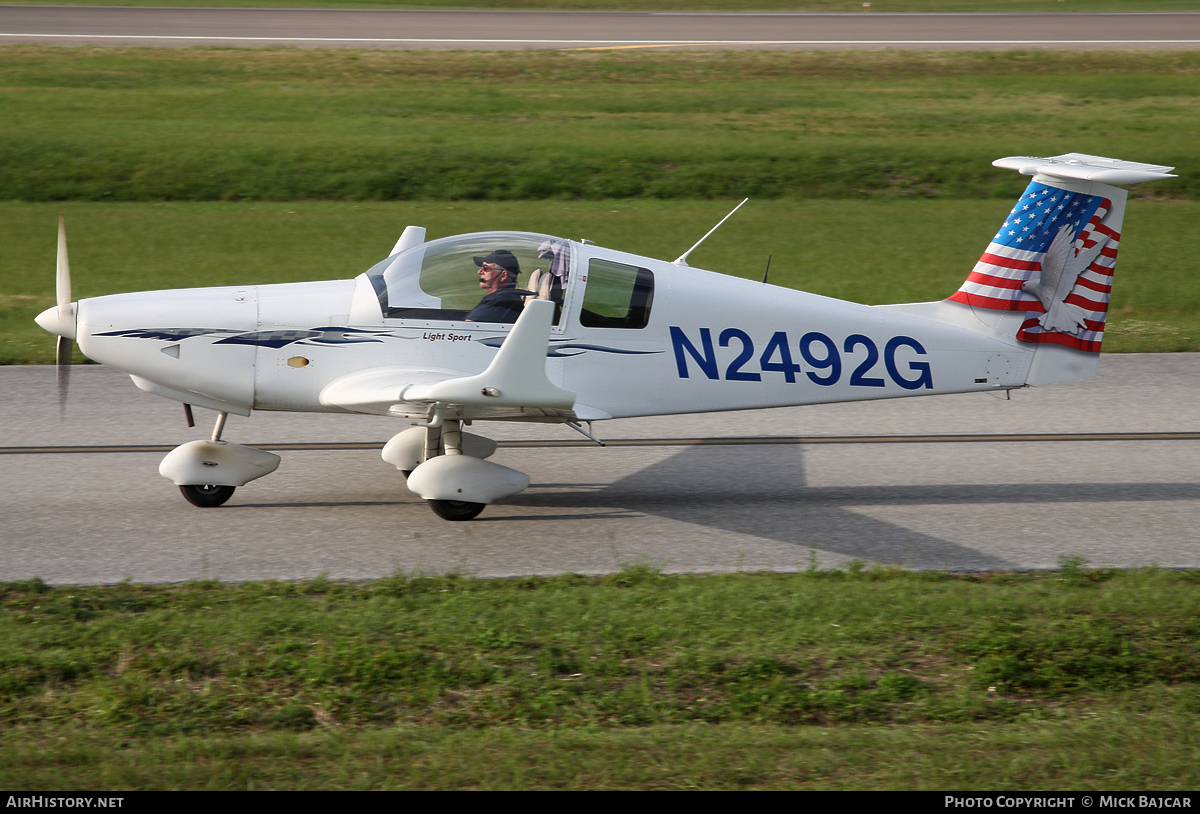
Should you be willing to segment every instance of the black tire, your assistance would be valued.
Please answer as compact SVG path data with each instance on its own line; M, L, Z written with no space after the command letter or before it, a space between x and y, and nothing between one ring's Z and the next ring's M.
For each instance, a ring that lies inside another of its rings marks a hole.
M208 508L221 506L231 498L237 488L233 486L207 484L209 485L181 485L179 488L185 499L197 507Z
M462 501L446 500L427 500L433 512L443 519L451 521L465 521L473 519L482 512L487 504Z

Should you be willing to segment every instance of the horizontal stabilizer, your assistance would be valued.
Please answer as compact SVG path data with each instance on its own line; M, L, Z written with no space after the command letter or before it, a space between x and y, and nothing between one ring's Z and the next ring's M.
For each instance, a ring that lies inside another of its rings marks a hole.
M1133 184L1178 177L1169 173L1174 167L1123 161L1115 159L1078 153L1070 153L1046 158L1019 156L1002 158L994 161L993 165L1001 168L1014 169L1025 175L1038 175L1065 180L1095 181L1110 184Z

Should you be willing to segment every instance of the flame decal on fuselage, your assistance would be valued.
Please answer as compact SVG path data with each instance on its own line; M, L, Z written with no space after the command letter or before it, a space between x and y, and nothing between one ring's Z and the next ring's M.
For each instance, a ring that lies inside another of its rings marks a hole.
M199 336L230 334L212 344L251 345L278 349L293 344L333 346L383 342L383 336L405 339L416 338L395 335L391 330L373 330L331 326L308 329L283 329L248 332L210 328L161 328L133 329L103 332L95 335L167 341L174 342ZM566 340L548 347L547 356L553 358L570 358L590 351L626 355L647 355L664 353L664 350L631 350ZM476 340L487 347L498 348L504 343L505 335Z
M138 329L104 332L96 336L116 336L132 338L177 341L204 335L234 334L218 340L212 344L254 345L278 349L294 343L324 345L328 346L383 342L378 336L390 334L390 331L375 331L342 327L329 326L310 329L288 329L248 332L241 332L218 329L192 328L170 328Z

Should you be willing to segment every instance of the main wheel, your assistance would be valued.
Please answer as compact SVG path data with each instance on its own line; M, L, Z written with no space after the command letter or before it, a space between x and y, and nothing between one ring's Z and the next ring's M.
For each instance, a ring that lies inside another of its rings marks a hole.
M233 486L206 484L208 485L182 485L178 487L185 498L195 506L208 508L221 506L231 498L237 488Z
M452 521L463 521L470 520L478 516L487 504L462 501L448 500L427 500L428 504L435 514L444 519Z

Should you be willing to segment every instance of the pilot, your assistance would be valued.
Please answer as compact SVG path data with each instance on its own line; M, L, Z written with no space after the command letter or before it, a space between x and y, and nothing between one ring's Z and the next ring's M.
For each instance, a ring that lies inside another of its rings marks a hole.
M469 321L503 323L514 323L520 315L525 297L532 293L515 287L520 270L517 258L508 250L498 249L485 256L472 258L478 267L479 285L486 292L479 304L466 315L465 319Z

